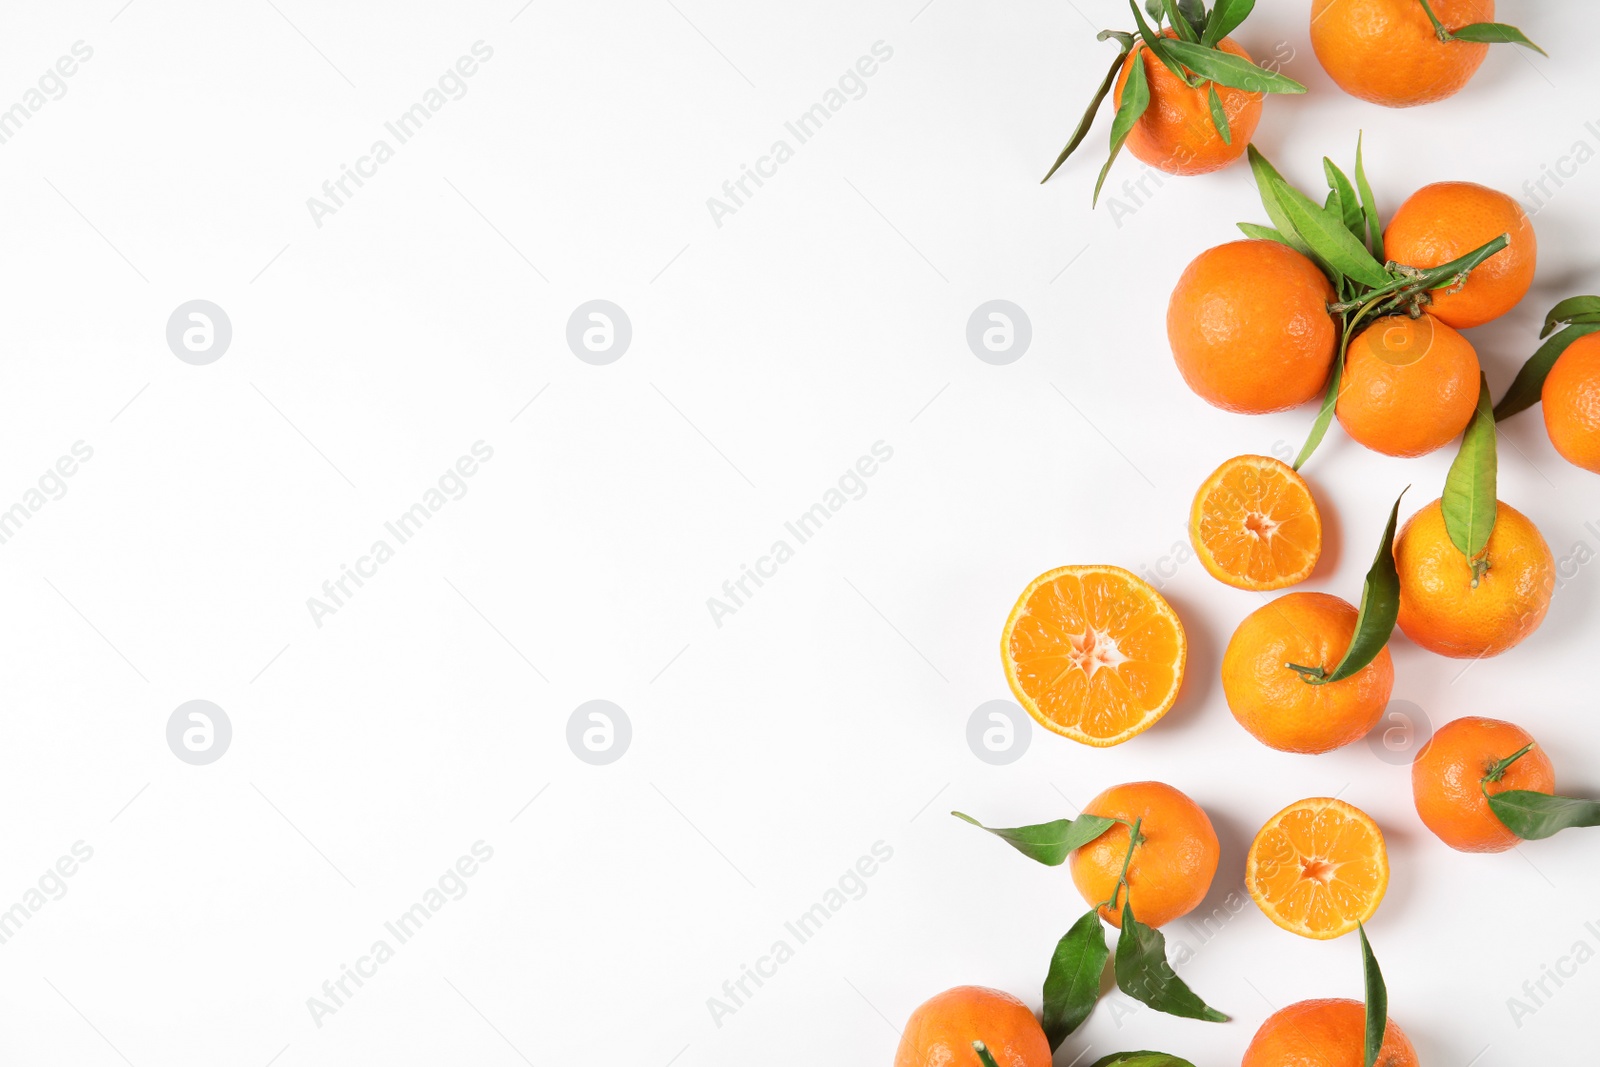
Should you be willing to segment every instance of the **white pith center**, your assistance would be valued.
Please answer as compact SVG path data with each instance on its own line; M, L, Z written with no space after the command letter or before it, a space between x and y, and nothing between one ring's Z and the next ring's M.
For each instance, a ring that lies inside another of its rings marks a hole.
M1114 638L1089 626L1085 631L1070 638L1072 650L1069 654L1070 661L1091 678L1102 668L1114 668L1127 661L1128 657L1120 651Z
M1251 513L1246 516L1244 524L1246 531L1263 541L1270 540L1275 534L1280 524L1269 516L1259 513Z

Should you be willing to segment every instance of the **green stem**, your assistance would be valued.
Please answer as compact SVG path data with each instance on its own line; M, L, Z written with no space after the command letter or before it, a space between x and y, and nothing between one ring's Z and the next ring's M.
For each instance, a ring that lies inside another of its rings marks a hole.
M983 1041L979 1040L972 1041L973 1047L984 1067L998 1067L995 1060Z
M1437 37L1442 42L1447 43L1453 40L1453 36L1443 25L1434 12L1428 0L1419 0L1426 14L1433 26Z
M1322 684L1330 674L1323 666L1309 667L1291 663L1285 663L1286 667L1300 674L1303 680L1309 684Z
M1145 841L1140 832L1143 818L1137 818L1130 824L1125 820L1120 819L1116 821L1130 828L1130 839L1111 898L1101 903L1095 907L1114 911L1118 898L1127 887L1127 873L1135 847Z
M1499 783L1510 766L1534 748L1535 743L1531 742L1512 755L1492 764L1480 782L1480 788L1487 797L1486 785L1490 783Z

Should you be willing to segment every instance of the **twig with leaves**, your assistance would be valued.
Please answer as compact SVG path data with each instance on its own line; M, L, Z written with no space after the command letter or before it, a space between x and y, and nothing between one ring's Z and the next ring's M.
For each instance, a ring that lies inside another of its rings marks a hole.
M1200 0L1145 0L1143 13L1136 0L1128 0L1136 25L1135 31L1103 30L1096 39L1117 41L1119 49L1074 132L1041 182L1048 181L1083 142L1100 108L1125 67L1128 73L1112 123L1109 154L1093 190L1095 204L1111 167L1131 133L1152 102L1152 90L1141 51L1148 50L1182 87L1206 90L1209 115L1219 138L1231 146L1234 132L1216 86L1257 94L1306 92L1305 86L1287 76L1261 67L1220 47L1229 34L1238 28L1253 9L1255 0L1218 0L1209 12ZM1162 31L1163 20L1171 27Z
M1209 1006L1179 978L1167 960L1164 934L1136 920L1128 891L1127 872L1136 848L1142 843L1141 822L1084 813L1076 819L1059 819L1048 823L1012 828L991 828L960 812L951 814L1005 840L1024 855L1048 866L1059 866L1075 851L1120 824L1128 829L1129 840L1121 871L1109 898L1095 905L1065 933L1052 954L1043 989L1043 1026L1052 1051L1085 1022L1099 997L1102 974L1112 957L1101 917L1101 909L1114 910L1121 899L1121 930L1115 952L1114 973L1119 989L1162 1013L1213 1022L1227 1021L1228 1017ZM1173 1067L1180 1067L1185 1061L1168 1058ZM1160 1061L1152 1061L1149 1067L1159 1067ZM1166 1054L1137 1053L1146 1056Z

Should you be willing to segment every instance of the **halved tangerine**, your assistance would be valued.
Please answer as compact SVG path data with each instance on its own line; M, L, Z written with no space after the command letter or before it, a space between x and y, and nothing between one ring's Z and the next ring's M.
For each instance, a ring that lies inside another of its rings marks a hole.
M1272 817L1255 837L1247 855L1245 881L1250 896L1273 923L1294 933L1314 939L1331 939L1349 932L1374 915L1388 884L1389 868L1383 835L1374 821L1360 809L1333 798L1310 798L1290 805Z
M1152 586L1121 567L1099 565L1058 567L1031 581L1006 620L1000 650L1008 682L1018 702L1045 728L1089 745L1103 748L1125 741L1153 725L1174 705L1183 678L1187 646L1184 628L1173 609Z
M1322 528L1319 510L1305 480L1293 469L1275 458L1246 454L1225 461L1202 484L1191 507L1190 536L1200 561L1210 574L1226 584L1243 589L1261 591L1282 589L1306 579L1321 556Z

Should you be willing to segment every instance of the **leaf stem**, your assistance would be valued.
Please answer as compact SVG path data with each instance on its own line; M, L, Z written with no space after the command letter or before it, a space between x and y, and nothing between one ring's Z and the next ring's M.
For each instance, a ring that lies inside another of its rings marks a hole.
M1498 783L1511 766L1535 747L1535 743L1531 742L1512 755L1496 762L1491 765L1480 782L1480 787L1487 797L1486 785L1490 783Z
M1101 903L1095 907L1115 910L1118 899L1127 887L1127 873L1135 848L1145 840L1141 834L1142 818L1137 818L1130 824L1125 820L1116 820L1130 828L1129 842L1111 898Z
M976 1040L972 1042L972 1047L978 1056L984 1067L998 1067L995 1060L984 1042L980 1040Z
M1429 0L1418 0L1434 28L1435 33L1439 41L1447 43L1453 40L1453 36L1443 25L1433 10Z
M1313 675L1320 679L1326 677L1327 673L1326 668L1321 666L1303 666L1291 662L1284 664L1287 668L1303 675Z
M1435 289L1456 287L1464 283L1470 271L1509 245L1509 235L1502 235L1463 256L1434 268L1418 268L1389 261L1385 267L1393 277L1384 285L1327 305L1330 314L1342 320L1341 335L1335 362L1335 374L1342 374L1350 342L1364 326L1388 313L1403 310L1413 318L1419 317ZM1334 376L1330 376L1330 387L1313 427L1292 467L1298 471L1319 445L1332 418L1337 386Z

